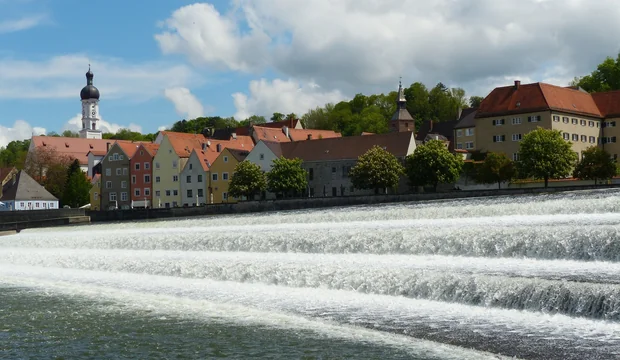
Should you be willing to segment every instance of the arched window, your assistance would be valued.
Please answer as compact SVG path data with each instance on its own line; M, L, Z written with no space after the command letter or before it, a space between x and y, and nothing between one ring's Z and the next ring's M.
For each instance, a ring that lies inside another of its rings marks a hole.
M92 124L92 130L96 130L96 124L94 121Z

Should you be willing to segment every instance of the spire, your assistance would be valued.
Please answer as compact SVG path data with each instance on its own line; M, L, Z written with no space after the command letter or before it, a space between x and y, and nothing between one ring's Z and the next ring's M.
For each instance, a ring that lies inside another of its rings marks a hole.
M87 81L87 85L93 85L93 79L94 75L91 70L91 65L89 64L88 72L86 74Z
M402 77L400 77L399 80L399 84L398 95L397 104L399 109L403 109L406 108L406 100L403 87L402 86Z

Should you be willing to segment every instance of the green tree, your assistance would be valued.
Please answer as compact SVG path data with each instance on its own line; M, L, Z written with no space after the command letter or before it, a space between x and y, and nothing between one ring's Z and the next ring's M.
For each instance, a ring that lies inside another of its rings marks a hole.
M498 189L501 189L501 183L512 179L515 175L515 167L514 162L503 153L488 152L485 161L478 167L476 176L477 182L485 184L491 184L498 183Z
M236 165L234 172L231 179L228 192L232 197L240 197L244 196L248 199L253 199L255 195L265 190L267 187L266 177L259 165L246 161L242 161Z
M472 108L478 108L483 100L484 100L484 98L480 96L470 96L469 99L469 106Z
M524 136L520 144L518 171L521 176L544 180L544 186L548 188L548 180L565 177L570 175L577 160L577 155L572 149L572 144L563 139L561 131L541 128L537 128Z
M601 92L615 90L620 90L620 52L616 58L608 57L600 64L597 67L591 74L581 77L575 78L571 83L572 86L578 86L589 92Z
M605 180L613 178L617 173L616 163L606 151L596 146L592 146L583 152L581 161L576 166L573 175L575 177L584 180L594 180L595 184L600 180Z
M267 174L267 189L271 192L278 194L281 194L286 197L295 194L299 194L306 190L307 186L307 172L302 167L302 160L297 158L293 159L288 159L281 157L274 160L271 169Z
M67 179L61 200L63 205L68 205L73 208L77 208L86 204L89 203L89 192L91 185L86 176L82 171L78 160L74 160L69 167L67 171Z
M377 192L380 189L385 189L386 194L388 188L396 188L401 177L404 173L404 168L395 156L382 148L376 145L359 157L355 165L350 169L349 176L354 187L358 189L373 189Z
M409 155L406 159L406 172L411 184L415 186L432 186L436 192L439 184L452 183L456 182L460 176L463 164L463 160L461 156L450 153L443 142L439 140L432 140L417 147L413 154Z
M273 122L278 122L284 120L285 116L284 114L277 112L275 112L270 119Z
M69 130L66 130L62 132L61 136L64 137L78 138L80 133Z
M239 122L239 126L249 126L251 122L254 125L258 125L267 123L266 122L265 116L261 116L253 115L248 118Z
M15 167L19 169L23 169L26 159L28 151L30 144L30 140L21 140L23 141L16 140L8 143L6 147L0 147L0 167Z

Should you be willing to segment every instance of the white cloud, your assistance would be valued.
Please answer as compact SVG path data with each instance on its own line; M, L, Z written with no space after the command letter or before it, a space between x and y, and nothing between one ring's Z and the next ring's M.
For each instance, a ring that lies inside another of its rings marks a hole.
M196 97L191 93L189 89L182 87L165 89L164 93L166 98L174 104L177 114L181 116L187 116L188 119L193 119L199 117L204 116L204 107Z
M211 5L197 4L179 8L165 23L166 29L155 37L164 53L184 54L194 63L222 67L235 71L250 71L270 69L289 77L305 81L313 80L326 89L339 89L347 93L385 91L392 88L402 74L405 81L420 81L432 87L440 81L449 86L460 86L468 90L487 91L495 80L516 75L534 80L566 81L577 75L588 73L606 56L615 56L619 49L620 23L616 21L620 12L615 0L546 0L500 1L492 0L453 1L401 0L318 0L305 2L285 0L238 0L228 13L219 13ZM565 68L565 75L549 74L550 69Z
M48 20L48 16L43 14L39 14L21 18L16 20L10 20L0 21L0 34L4 33L8 33L20 31L29 29L37 26L43 23Z
M12 127L7 127L0 125L0 147L5 147L10 141L29 139L33 135L39 135L46 134L46 129L39 127L32 127L29 123L24 120L16 120Z
M102 99L119 98L141 101L160 96L166 88L184 86L201 82L200 77L186 65L173 65L163 62L128 63L119 59L109 58L92 58L79 54L63 56L58 56L42 61L18 60L6 58L0 58L0 99L34 99L57 98L76 98L79 94L80 89L86 84L85 74L90 62L94 76L94 83L100 91Z
M128 125L121 125L113 123L110 123L102 119L99 122L99 129L106 133L106 132L115 133L119 130L125 128L129 129L136 132L142 132L142 126L132 123ZM63 127L61 131L69 130L74 131L78 131L82 129L82 114L77 114L77 115L68 120Z
M243 93L238 93L232 94L237 111L234 117L238 120L243 120L254 114L259 114L268 117L275 112L285 113L283 114L294 113L299 115L303 114L308 110L318 106L322 106L330 102L337 102L346 98L341 92L336 90L330 91L324 91L314 83L307 83L303 84L292 79L286 80L277 79L270 81L264 79L251 81L249 87L249 96Z
M159 128L158 126L158 131L164 131L170 128L170 126L160 126Z

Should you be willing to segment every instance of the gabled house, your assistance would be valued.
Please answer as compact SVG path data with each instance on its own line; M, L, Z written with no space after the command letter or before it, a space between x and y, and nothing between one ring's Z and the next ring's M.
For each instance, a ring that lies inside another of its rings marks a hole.
M250 151L227 148L225 147L210 167L210 182L209 191L208 191L211 203L234 203L238 201L238 199L227 195L231 178L238 163L245 160Z
M279 142L259 141L245 159L245 160L258 165L261 169L265 173L270 171L274 160L282 156L282 150ZM263 199L275 199L276 195L267 191L261 195Z
M211 164L217 157L216 153L205 151L200 148L195 148L190 155L181 173L181 186L182 206L201 206L208 203L207 193L209 168Z
M415 151L416 143L413 132L392 132L387 134L373 135L365 135L307 141L284 143L280 144L282 155L286 158L300 158L303 162L302 166L308 173L308 186L309 196L339 196L372 194L374 190L362 190L353 188L348 173L356 163L358 158L376 145L388 151L401 160ZM400 186L399 191L407 191L407 184L404 180Z
M51 194L47 190L28 175L25 171L22 170L13 174L4 183L2 193L2 197L0 197L0 211L42 210L59 208L59 200Z
M109 149L101 163L102 172L101 177L102 188L101 189L101 209L105 210L118 209L127 209L132 208L130 176L131 160L141 143L116 141Z
M476 148L475 137L475 125L476 127L475 119L477 111L477 108L469 108L463 110L457 123L454 127L454 132L453 139L455 152L459 152L461 150L472 151Z
M152 201L153 173L152 165L154 156L156 155L159 148L159 144L151 143L141 143L136 150L134 155L130 158L131 196L132 207L139 208L153 207Z
M90 200L90 210L97 211L101 211L101 174L96 174L91 181L92 186L89 192Z

